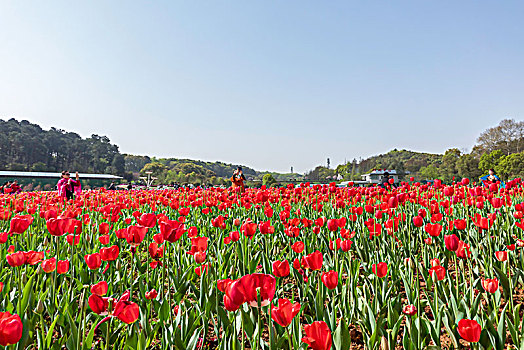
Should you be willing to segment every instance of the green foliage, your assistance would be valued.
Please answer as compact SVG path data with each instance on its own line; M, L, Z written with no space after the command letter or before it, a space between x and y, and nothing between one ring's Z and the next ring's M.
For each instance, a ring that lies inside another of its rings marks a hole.
M334 181L334 178L333 178L336 174L336 170L327 168L322 166L317 166L315 169L306 174L305 175L306 180L311 181L318 181L322 182L329 181Z
M119 154L118 146L111 144L107 137L93 134L87 139L81 138L78 134L54 128L47 131L37 125L24 120L19 122L13 119L6 121L0 119L0 162L0 169L26 171L51 171L56 172L64 170L97 173L109 172L115 174L123 174L123 162L115 159Z
M262 179L263 186L264 185L268 187L270 187L278 182L276 180L271 174L265 174Z
M489 153L485 153L481 156L479 164L479 169L483 171L484 173L488 172L488 170L492 168L495 169L500 161L504 156L504 154L502 150L495 150Z
M507 179L515 177L524 177L524 152L519 153L515 153L508 155L504 155L499 158L497 163L494 168L494 169L502 178Z
M471 154L464 154L457 160L456 167L457 171L460 178L469 178L476 179L481 176L482 172L479 168L479 160Z
M140 172L145 165L151 162L151 158L147 156L141 156L126 154L125 156L124 154L125 171L135 173Z

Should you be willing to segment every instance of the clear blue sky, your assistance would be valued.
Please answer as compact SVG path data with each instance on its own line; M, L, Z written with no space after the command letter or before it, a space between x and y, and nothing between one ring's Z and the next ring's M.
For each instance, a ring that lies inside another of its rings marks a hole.
M449 147L470 149L479 133L506 117L524 119L524 1L254 1L0 1L0 118L26 119L47 128L54 126L88 136L93 133L106 135L126 153L224 161L245 164L260 170L305 171L331 158L332 164L385 152L393 148L443 153Z

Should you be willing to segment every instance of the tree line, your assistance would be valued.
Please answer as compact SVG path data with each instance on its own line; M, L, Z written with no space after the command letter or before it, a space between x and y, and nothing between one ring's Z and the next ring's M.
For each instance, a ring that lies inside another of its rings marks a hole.
M45 131L38 125L29 122L25 120L19 121L12 119L5 121L0 119L0 168L6 170L27 171L58 172L65 170L94 173L106 173L118 175L123 175L125 170L125 161L117 146L111 143L107 137L94 134L87 138L82 138L78 134L54 128Z
M325 167L318 167L305 175L310 178L320 177L332 178L333 175L340 174L347 180L360 180L362 175L374 169L394 169L403 174L409 174L419 180L429 180L438 178L450 183L455 178L467 178L476 179L492 168L505 180L517 177L524 177L524 121L516 121L512 119L504 119L497 126L489 128L480 134L471 152L465 152L455 148L450 148L443 154L434 154L395 149L387 153L371 157L360 161L354 160L330 170Z
M24 171L45 171L58 172L64 170L94 173L105 173L123 176L128 180L137 180L151 170L154 176L158 178L157 183L227 184L229 178L237 165L220 162L208 162L188 159L162 158L125 154L121 154L117 145L112 144L108 137L94 134L87 138L83 138L75 133L55 128L44 130L38 125L29 122L12 119L5 121L0 118L0 169ZM504 179L524 176L524 121L516 121L512 119L504 119L496 126L488 129L480 134L471 152L467 153L455 148L450 148L443 154L434 154L395 149L385 154L378 155L361 160L356 160L331 168L319 166L304 175L303 181L332 181L341 177L347 180L360 180L362 175L374 169L394 169L403 174L409 174L419 180L439 178L447 182L464 177L475 179L492 167ZM299 178L300 174L285 174L258 172L244 165L243 170L247 178L260 180L264 176L263 182L268 185L283 183L288 179Z

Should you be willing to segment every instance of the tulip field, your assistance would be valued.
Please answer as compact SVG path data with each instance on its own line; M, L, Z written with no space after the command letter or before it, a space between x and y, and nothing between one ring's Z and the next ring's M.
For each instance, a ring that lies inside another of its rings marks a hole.
M30 192L0 196L0 345L9 349L290 349L524 349L524 184L518 179L501 184L472 183L465 179L446 185L437 180L431 185L403 181L398 187L338 187L334 184L289 186L278 188L247 189L243 194L230 188L114 191L88 191L66 202L55 192Z

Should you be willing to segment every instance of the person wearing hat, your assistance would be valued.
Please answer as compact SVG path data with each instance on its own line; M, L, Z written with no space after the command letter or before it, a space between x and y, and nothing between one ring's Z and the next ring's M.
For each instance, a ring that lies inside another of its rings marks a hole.
M239 166L235 172L233 174L231 178L232 186L233 190L239 189L241 193L243 193L245 189L244 181L246 180L245 176L243 174L242 168Z
M63 171L61 175L61 179L58 181L57 186L59 196L63 198L68 200L73 198L74 194L78 194L81 193L81 187L79 179L79 175L76 171L75 177L76 179L74 180L70 178L70 173L67 171Z

